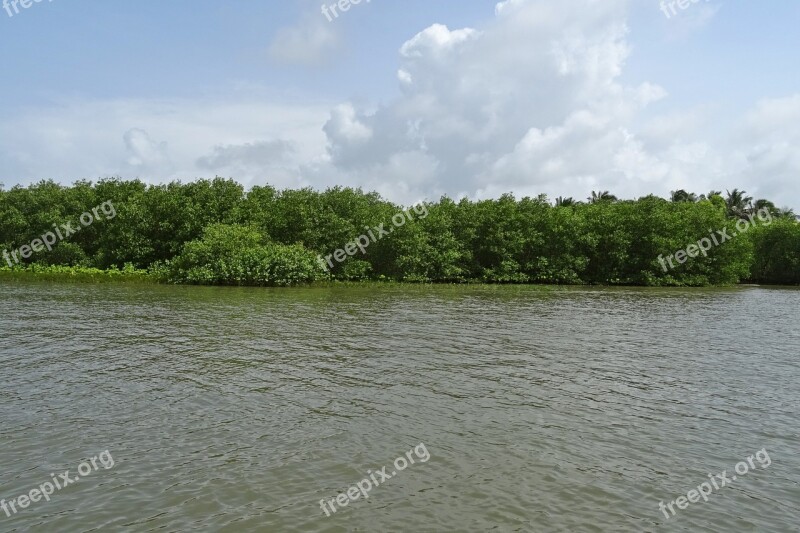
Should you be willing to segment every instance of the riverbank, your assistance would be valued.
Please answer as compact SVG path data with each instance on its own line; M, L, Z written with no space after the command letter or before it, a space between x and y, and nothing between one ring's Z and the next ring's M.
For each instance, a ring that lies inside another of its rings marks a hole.
M0 267L0 281L15 280L78 283L132 283L174 285L191 285L249 287L257 287L260 285L236 284L201 284L179 283L166 279L162 272L150 271L128 267L121 269L101 269L85 267L72 267L31 265L25 268L16 268ZM683 284L661 285L645 285L625 283L585 283L579 282L555 284L554 283L512 282L501 283L477 279L454 283L408 281L402 281L387 279L375 279L355 281L330 279L326 279L307 283L300 283L292 286L315 287L355 287L397 285L446 285L459 286L492 285L542 286L607 287L690 287L703 288L745 286L794 286L788 285L757 283L743 281L737 284L701 284L693 285Z
M30 280L87 283L104 283L108 282L129 283L158 283L157 277L147 271L129 268L125 269L101 269L82 267L48 266L32 265L25 268L16 268L0 267L0 280Z

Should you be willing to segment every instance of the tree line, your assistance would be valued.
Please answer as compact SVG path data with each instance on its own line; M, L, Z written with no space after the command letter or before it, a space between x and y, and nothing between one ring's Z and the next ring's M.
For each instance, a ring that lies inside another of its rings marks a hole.
M800 226L794 213L763 199L755 200L739 189L698 195L684 191L673 191L670 200L651 195L634 200L622 200L606 191L596 191L585 201L559 197L553 202L543 195L518 199L508 193L497 199L477 201L443 198L427 204L427 216L393 229L391 234L328 270L320 268L319 257L329 255L369 229L388 222L404 209L373 193L351 188L280 190L270 186L257 186L248 191L231 179L218 179L150 186L139 180L109 179L64 186L50 180L0 191L0 249L12 250L31 242L55 224L71 220L90 207L110 200L118 211L114 219L98 221L48 251L34 254L16 268L46 265L108 269L146 269L160 280L178 283L241 285L284 285L330 279L460 283L467 282L695 286L743 283L800 284ZM666 272L660 265L659 256L673 254L716 230L736 231L736 222L758 211L769 213L769 224L759 219L746 232Z

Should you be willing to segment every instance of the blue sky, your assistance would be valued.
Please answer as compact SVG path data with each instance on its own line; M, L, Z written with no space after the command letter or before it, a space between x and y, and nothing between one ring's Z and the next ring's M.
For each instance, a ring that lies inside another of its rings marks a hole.
M666 18L657 0L374 1L355 5L330 23L321 12L322 1L290 0L279 2L189 0L114 2L75 0L45 0L10 16L0 9L0 44L3 50L0 119L0 180L6 187L51 178L61 182L116 176L159 182L225 175L249 185L268 183L281 187L352 185L378 191L396 201L409 202L441 196L493 197L506 192L584 197L598 188L629 197L684 188L698 192L737 187L800 209L800 73L798 69L800 2L784 1L767 4L727 0L698 1Z
M6 113L19 105L40 105L66 95L85 98L139 98L194 97L227 90L232 83L243 82L259 84L280 94L296 94L319 100L345 99L360 93L376 98L387 97L396 92L397 49L411 36L436 21L459 27L480 23L493 13L494 2L474 1L454 9L456 2L393 2L382 0L357 6L330 24L318 9L323 2L228 0L187 0L112 2L72 0L45 0L10 18L0 10L0 43L18 50L2 62L14 83L0 87L4 102L13 101L15 106L3 106ZM269 60L268 48L281 29L294 24L308 11L340 33L342 43L331 47L329 54L312 67Z

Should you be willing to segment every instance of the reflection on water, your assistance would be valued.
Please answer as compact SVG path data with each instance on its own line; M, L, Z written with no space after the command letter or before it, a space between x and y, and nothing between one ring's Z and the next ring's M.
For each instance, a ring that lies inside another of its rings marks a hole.
M715 531L726 530L795 531L800 519L800 460L797 452L800 375L800 290L750 287L704 290L519 287L442 287L402 286L276 290L145 286L2 283L0 361L0 498L12 499L106 449L117 462L9 518L0 510L0 531L488 531ZM658 507L764 447L773 461L666 521ZM319 505L424 441L432 457L375 488L370 495L326 518Z

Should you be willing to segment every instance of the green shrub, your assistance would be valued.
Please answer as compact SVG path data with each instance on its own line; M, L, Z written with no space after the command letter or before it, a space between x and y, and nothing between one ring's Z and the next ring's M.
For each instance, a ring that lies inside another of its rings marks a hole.
M165 267L159 267L160 272L167 271L167 278L170 282L207 285L286 286L316 281L321 275L321 269L314 254L300 245L286 245L263 243L264 239L258 230L247 226L215 224L208 227L201 238L186 244L182 253Z

